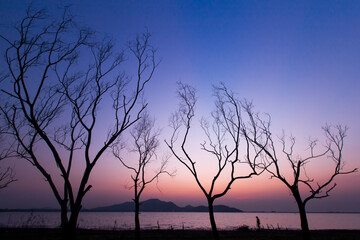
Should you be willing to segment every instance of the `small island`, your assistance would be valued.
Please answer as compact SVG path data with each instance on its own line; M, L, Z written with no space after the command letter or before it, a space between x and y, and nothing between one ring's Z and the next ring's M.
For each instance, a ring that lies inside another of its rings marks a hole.
M208 212L208 206L195 206L188 205L185 207L180 207L172 202L168 202L162 201L158 199L151 199L141 202L140 207L140 212ZM134 202L125 202L125 203L108 206L103 207L99 207L91 209L85 209L82 211L91 212L133 212L135 207ZM243 212L241 210L223 205L214 205L214 212Z

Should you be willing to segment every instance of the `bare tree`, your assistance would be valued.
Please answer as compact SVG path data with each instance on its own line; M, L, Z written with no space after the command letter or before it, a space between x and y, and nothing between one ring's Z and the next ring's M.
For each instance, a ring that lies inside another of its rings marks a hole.
M295 137L290 137L288 142L284 135L280 137L281 149L280 153L276 148L270 129L270 118L267 120L260 119L259 115L254 114L250 108L247 108L248 113L253 116L253 124L259 126L261 131L266 137L267 147L261 142L255 139L249 139L259 147L264 149L265 155L267 159L273 166L273 168L266 168L272 177L278 179L286 185L291 192L297 204L300 216L302 233L304 239L310 239L310 234L306 211L306 205L310 200L328 197L330 192L336 187L335 178L339 175L344 175L356 172L357 168L347 171L343 170L343 154L344 138L346 137L347 127L343 127L339 125L334 128L327 126L323 127L324 132L327 140L323 150L317 150L317 140L310 140L308 148L309 152L308 156L302 158L294 153L295 141ZM314 161L326 157L334 163L333 170L325 181L321 182L317 182L307 174L306 167L311 161ZM292 174L292 178L285 177L285 172L280 165L281 159L280 155L290 164Z
M201 159L194 159L187 149L190 138L190 130L193 125L193 121L195 114L195 107L197 99L196 94L196 90L192 87L183 83L179 83L178 95L180 99L180 107L178 111L172 115L170 125L173 129L173 133L169 141L166 142L174 156L184 165L194 178L197 184L205 196L208 204L210 221L213 233L214 239L219 239L218 233L214 216L214 201L223 196L229 191L233 183L237 180L250 178L263 172L266 167L262 157L262 151L266 146L259 147L248 139L244 134L248 124L242 115L243 111L242 102L222 84L218 87L214 87L215 103L215 110L211 114L213 122L211 124L203 118L200 123L207 140L200 144L200 149L204 151L208 156L206 159L208 166L213 160L216 170L210 184L210 188L206 189L205 185L200 179L196 162ZM217 187L221 190L215 192L216 185L225 182L225 186ZM174 146L179 138L181 142L179 147ZM185 129L181 135L181 128ZM256 137L256 127L254 133ZM241 173L237 169L241 169Z
M46 14L44 10L39 10L29 7L25 16L15 28L17 35L14 41L1 34L2 39L8 44L5 54L8 75L4 77L5 87L1 90L7 100L0 108L3 118L7 125L7 135L11 135L16 143L11 151L19 157L26 160L40 172L48 183L61 209L61 228L71 231L75 229L84 196L92 187L88 182L91 172L105 151L132 125L140 119L140 115L147 105L141 99L145 86L151 79L157 65L154 55L156 51L149 45L150 34L146 33L137 37L135 41L129 42L128 46L137 63L136 79L131 80L118 70L120 65L124 60L124 52L116 53L113 42L106 40L96 42L93 34L87 29L80 29L74 24L68 8L64 8L60 18L55 19ZM99 112L105 106L112 106L113 119L110 121L112 125L107 134L100 136L96 130L104 124L106 119L100 119ZM80 170L80 183L71 177L73 162L84 160L84 168ZM49 168L49 161L56 164L57 169ZM103 137L104 141L100 144L95 142ZM48 154L44 160L44 152Z
M134 189L135 216L135 227L136 239L140 239L140 222L139 218L140 206L140 198L147 185L158 179L161 174L166 174L173 177L174 173L167 172L166 167L168 162L168 158L162 161L159 168L153 174L149 174L149 164L157 159L156 152L159 146L159 139L160 130L154 130L154 120L151 119L147 112L144 112L142 118L136 123L131 131L131 135L133 143L133 148L130 149L130 152L134 152L136 154L137 160L136 164L132 164L130 159L125 160L122 153L125 144L118 143L113 145L113 154L126 168L132 171L131 178L134 184L130 187ZM131 159L131 156L126 157Z
M14 169L12 167L8 167L4 169L3 170L0 166L0 190L4 188L8 187L9 184L16 181ZM7 156L7 152L8 151L4 150L0 152L0 161L3 160L9 156Z
M17 180L15 177L14 169L12 167L8 167L4 169L3 170L0 166L0 190L7 187L10 183L17 181ZM5 160L5 159L11 157L9 156L10 152L8 146L8 144L6 144L4 139L5 129L4 130L2 126L0 126L0 161ZM0 115L1 117L1 113Z
M14 168L8 167L4 170L3 171L0 167L0 189L6 188L9 184L16 181L13 169Z

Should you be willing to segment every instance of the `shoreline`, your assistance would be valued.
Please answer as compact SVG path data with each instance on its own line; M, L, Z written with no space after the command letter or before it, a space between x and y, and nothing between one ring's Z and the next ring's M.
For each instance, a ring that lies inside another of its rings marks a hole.
M36 208L32 209L31 208L27 209L16 209L0 208L0 213L3 212L46 212L61 212L60 209L40 209ZM298 212L294 211L249 211L243 210L245 211L238 211L240 212L232 211L223 212L221 211L217 211L214 213L281 213L285 213L298 214ZM356 211L352 212L342 211L311 211L306 213L311 214L360 214L360 212ZM80 213L90 212L99 213L109 212L120 213L132 213L135 211L97 211L86 209L80 211ZM151 212L160 213L179 213L180 212L171 211L143 211L141 212L153 213ZM205 211L180 211L181 214L182 213L202 213Z
M301 240L301 230L272 230L266 229L262 230L242 229L238 230L219 230L220 239L229 240L259 240L276 239L283 240L288 239ZM23 239L33 240L37 239L40 240L51 239L58 240L68 238L68 236L65 237L60 228L0 228L0 239L8 240ZM162 230L153 229L151 230L141 230L141 239L172 239L176 240L205 239L212 239L212 234L211 230ZM105 239L109 240L122 239L134 239L135 234L134 230L108 230L86 229L77 229L74 235L74 239L81 240L98 240ZM349 240L360 239L360 230L311 230L312 238L314 240L323 240L327 239L338 240L342 239Z

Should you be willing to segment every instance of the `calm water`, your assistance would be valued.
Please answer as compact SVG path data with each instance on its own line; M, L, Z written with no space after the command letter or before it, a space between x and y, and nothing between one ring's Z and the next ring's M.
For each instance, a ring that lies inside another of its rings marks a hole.
M262 226L266 228L299 229L300 223L298 214L294 213L216 213L215 216L218 228L228 230L235 229L242 225L246 225L252 228L256 227L256 215L260 218ZM167 213L147 213L140 213L141 225L143 229L154 229L160 227L160 229L210 229L209 219L207 213L175 213L171 212ZM122 213L112 212L84 212L80 214L78 225L82 228L105 229L134 229L133 219L135 214L123 212ZM0 227L58 227L60 223L60 214L57 212L47 213L49 212L37 212L33 213L25 212L0 212ZM312 229L355 229L360 230L360 214L320 213L309 213L308 216L310 227Z

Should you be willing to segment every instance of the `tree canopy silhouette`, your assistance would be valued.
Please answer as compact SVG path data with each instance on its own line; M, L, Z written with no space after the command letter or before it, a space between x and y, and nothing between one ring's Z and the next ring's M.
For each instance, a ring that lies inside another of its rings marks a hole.
M128 42L128 50L136 61L134 79L119 69L125 58L126 51L117 49L109 38L98 41L92 31L86 28L80 28L74 21L68 7L63 8L60 16L50 16L44 9L38 10L30 6L25 15L15 27L15 32L7 36L1 33L0 37L8 44L5 50L6 71L3 77L1 93L5 101L0 103L1 116L6 128L7 139L12 139L12 154L27 161L41 173L49 185L61 209L61 226L66 230L74 230L76 226L83 199L92 186L88 183L91 172L106 150L131 126L140 119L141 114L147 105L142 99L142 93L152 77L157 65L154 48L150 44L150 33L145 33L137 36L136 40ZM112 107L112 119L100 118L99 112L106 106ZM107 132L98 131L107 119L111 125ZM80 181L72 175L76 165L76 174L80 174ZM55 163L57 173L50 166L49 161ZM83 165L73 164L83 160ZM101 144L95 143L104 138ZM62 182L57 179L60 174Z
M211 123L204 118L201 119L200 126L204 133L206 140L199 145L200 149L204 151L207 155L206 157L199 157L191 154L188 149L189 143L191 140L191 129L194 125L195 109L197 100L196 91L192 86L182 83L178 83L178 96L180 100L180 106L178 111L173 114L170 120L170 125L173 130L171 138L166 142L172 153L186 168L190 172L198 186L206 197L208 204L210 221L213 233L214 239L219 239L218 233L214 216L213 206L215 200L227 194L234 182L241 179L245 179L261 174L266 168L266 164L263 160L262 153L266 145L260 147L248 139L251 137L256 138L261 137L261 132L257 135L257 126L249 124L247 116L243 115L245 106L250 107L252 104L246 101L241 101L222 84L219 86L214 86L215 108L211 115L212 122ZM206 161L208 171L215 169L214 175L210 181L210 187L207 189L204 182L200 178L197 162ZM247 132L248 128L254 129L252 133ZM225 185L220 185L225 182ZM216 191L217 184L219 185Z
M4 188L8 187L9 184L16 181L14 169L12 167L8 167L4 168L0 167L0 190ZM10 154L10 149L9 151L10 146L8 146L2 136L3 136L3 132L4 130L0 128L0 163L3 159L4 160L11 157L9 154Z
M156 180L158 181L160 175L165 174L173 177L174 173L167 171L168 156L161 161L160 167L151 173L151 168L150 170L151 163L157 160L157 151L160 143L159 138L160 131L155 129L155 120L151 119L148 113L144 111L140 119L133 127L130 132L131 137L129 138L132 146L126 146L130 144L122 143L121 139L112 146L113 154L122 163L121 164L132 172L131 177L133 183L130 188L134 189L134 196L133 200L135 204L135 227L136 239L140 239L140 221L139 217L140 209L140 198L147 185L148 185ZM123 156L124 149L128 147L128 151L136 154ZM133 157L138 161L134 161Z
M259 126L259 131L265 138L261 139L248 139L264 150L266 161L273 165L266 169L271 175L271 177L280 180L289 189L297 204L301 222L301 227L304 239L310 239L310 233L306 211L306 206L309 201L315 199L320 199L328 197L330 193L337 185L334 180L340 175L350 174L356 172L357 168L349 170L344 170L343 152L344 142L348 128L340 125L333 127L326 125L323 129L327 141L323 145L323 149L317 148L318 140L310 140L308 146L308 154L304 158L298 155L294 152L295 142L295 137L291 136L288 141L284 134L279 138L280 144L280 151L277 145L270 128L271 124L271 120L269 114L267 119L262 118L259 114L254 114L250 108L245 108L252 117L255 126ZM332 166L332 172L329 172L327 179L321 181L317 181L308 175L309 165L310 162L319 160L325 157ZM287 162L290 166L291 176L286 176L287 169L280 162Z

